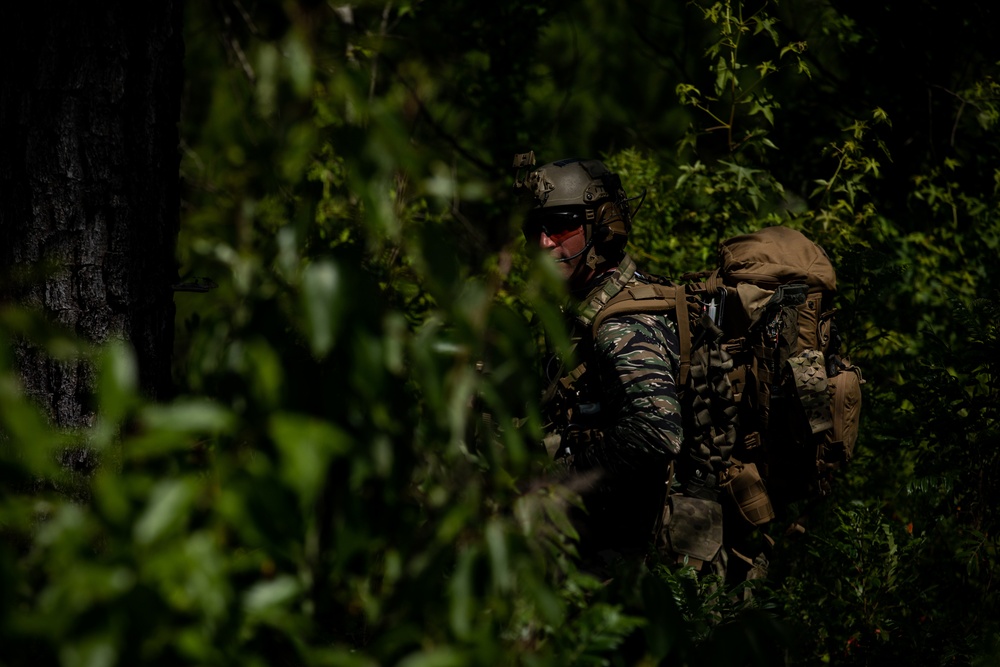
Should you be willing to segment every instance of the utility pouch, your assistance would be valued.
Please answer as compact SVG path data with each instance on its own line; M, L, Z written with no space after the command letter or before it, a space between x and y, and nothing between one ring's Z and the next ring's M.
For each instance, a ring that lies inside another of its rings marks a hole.
M723 533L723 516L722 507L718 502L679 495L671 495L668 501L670 516L666 529L669 549L680 558L687 557L696 568L700 568L702 562L710 562L714 560L722 547Z
M844 359L840 372L828 379L833 428L828 435L828 447L842 449L844 463L851 460L858 434L862 399L861 386L864 382L859 368Z
M756 465L752 463L737 463L728 469L721 485L733 502L733 506L737 509L742 518L752 526L760 526L774 519L775 515L768 493Z

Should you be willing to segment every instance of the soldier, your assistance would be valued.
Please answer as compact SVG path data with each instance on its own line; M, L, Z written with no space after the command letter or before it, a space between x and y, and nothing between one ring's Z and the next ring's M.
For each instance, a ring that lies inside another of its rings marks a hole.
M661 515L674 461L682 451L682 424L676 384L680 364L677 328L667 315L639 313L610 316L592 333L594 319L606 303L622 291L650 282L651 278L641 273L625 250L632 219L628 199L618 176L597 160L565 159L530 170L517 184L531 192L534 207L528 212L522 229L528 242L541 249L556 262L574 300L572 311L576 367L551 372L544 406L551 423L545 446L573 472L596 477L597 482L583 494L588 514L579 524L582 551L591 557L597 554L646 554ZM524 168L526 155L514 164Z

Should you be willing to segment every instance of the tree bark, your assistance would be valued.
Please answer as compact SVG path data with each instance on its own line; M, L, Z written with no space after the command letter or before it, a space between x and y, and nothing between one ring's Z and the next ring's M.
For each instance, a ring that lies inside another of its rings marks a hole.
M181 0L82 2L62 1L51 3L13 2L0 9L0 25L5 33L0 52L0 300L39 309L86 340L99 344L116 337L130 341L136 352L142 391L155 398L170 392L170 360L173 337L173 285L177 273L175 253L179 211L178 128L182 73ZM89 425L94 420L89 398L93 387L93 370L84 362L53 361L35 345L19 344L17 354L25 391L46 408L56 424L71 428Z

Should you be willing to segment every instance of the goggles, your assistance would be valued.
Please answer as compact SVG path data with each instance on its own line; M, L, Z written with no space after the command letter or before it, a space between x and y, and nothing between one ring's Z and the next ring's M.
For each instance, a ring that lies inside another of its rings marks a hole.
M585 213L583 207L574 207L561 209L556 208L544 209L534 209L528 213L522 229L527 242L537 244L542 234L544 234L555 243L559 244L582 230L583 225L586 221Z

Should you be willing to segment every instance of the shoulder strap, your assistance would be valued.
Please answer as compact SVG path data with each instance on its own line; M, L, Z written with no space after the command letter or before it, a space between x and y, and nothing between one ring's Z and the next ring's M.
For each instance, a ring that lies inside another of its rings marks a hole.
M677 327L681 359L679 385L685 384L690 370L692 340L689 315L687 292L684 285L666 285L650 283L634 285L625 287L602 308L594 317L592 324L592 332L595 337L599 328L607 318L624 315L667 313L673 315Z
M619 265L611 275L600 283L582 302L576 317L576 321L585 328L591 327L595 319L612 299L618 296L623 289L632 281L636 272L636 266L630 256L626 254Z

